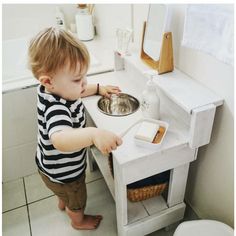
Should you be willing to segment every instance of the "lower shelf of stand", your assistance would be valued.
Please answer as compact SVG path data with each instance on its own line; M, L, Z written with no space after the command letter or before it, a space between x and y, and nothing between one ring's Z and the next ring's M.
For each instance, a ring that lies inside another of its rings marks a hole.
M130 224L150 216L157 213L165 210L168 209L167 203L166 202L162 196L158 196L145 200L146 201L134 202L130 202L127 198L128 216L128 224ZM103 156L97 149L93 147L91 151L96 162L101 172L110 191L112 195L114 200L115 200L115 196L114 181L109 169L107 157Z
M115 196L114 181L111 175L108 164L108 157L105 156L101 154L101 153L97 148L93 147L90 149L93 156L102 174L109 189L111 194L112 194L114 200L115 200Z

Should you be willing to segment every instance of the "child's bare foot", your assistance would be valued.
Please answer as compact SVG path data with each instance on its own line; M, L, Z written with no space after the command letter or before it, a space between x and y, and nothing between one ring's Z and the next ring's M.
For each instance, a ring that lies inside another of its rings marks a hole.
M78 224L77 222L77 224L73 223L73 220L71 224L72 226L72 227L78 230L89 230L96 229L99 225L103 217L100 215L94 215L96 216L90 215L84 215L84 217L82 221Z
M59 202L58 200L58 208L62 211L66 210L65 209L65 203L59 198L58 197Z

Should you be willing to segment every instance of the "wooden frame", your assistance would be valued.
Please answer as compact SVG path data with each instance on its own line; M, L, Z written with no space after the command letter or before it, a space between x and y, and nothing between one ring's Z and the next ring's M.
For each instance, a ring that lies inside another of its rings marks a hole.
M144 52L143 45L144 47L144 39L146 27L146 21L144 22L142 39L141 50L141 59L148 65L152 68L158 71L158 74L161 74L173 71L174 69L173 56L172 37L172 33L170 32L166 32L163 34L162 43L159 60L157 61L154 60Z

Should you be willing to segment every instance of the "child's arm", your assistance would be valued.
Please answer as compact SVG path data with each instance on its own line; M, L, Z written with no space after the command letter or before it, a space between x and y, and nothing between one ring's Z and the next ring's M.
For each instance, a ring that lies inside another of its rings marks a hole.
M105 86L101 86L100 84L99 89L99 95L109 97L112 95L110 94L117 94L121 91L118 86L109 86L111 85ZM97 93L97 84L88 84L85 91L83 92L81 97L84 97L94 95Z
M80 149L93 145L93 144L104 154L110 153L111 151L116 149L117 147L118 146L122 144L122 141L120 137L109 131L103 130L96 128L92 127L88 127L86 128L70 128L59 131L52 134L50 138L52 142L54 147L60 151L65 152L72 152L77 151Z

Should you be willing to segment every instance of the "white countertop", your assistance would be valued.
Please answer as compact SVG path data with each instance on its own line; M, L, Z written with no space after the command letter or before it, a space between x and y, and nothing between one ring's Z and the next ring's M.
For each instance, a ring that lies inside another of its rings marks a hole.
M165 114L162 114L162 120L170 122L170 126L168 130L162 145L159 150L152 150L136 146L130 138L128 134L123 137L123 143L117 150L113 152L114 156L118 159L121 164L124 164L137 158L150 155L157 152L161 152L168 149L169 150L173 148L180 148L188 145L188 135L173 120ZM97 104L100 96L91 96L83 98L83 102L87 110L95 124L99 128L108 130L113 132L119 135L123 134L126 130L139 120L143 118L143 116L140 107L136 112L132 114L127 116L117 117L107 115L99 111ZM102 85L116 85L121 88L122 92L127 93L135 97L140 101L140 96L141 94L136 91L138 91L137 86L130 82L130 78L127 78L127 72L123 71L118 71L99 75L88 77L88 83L99 83Z
M213 92L193 79L176 69L173 72L154 76L154 81L157 85L174 103L183 108L186 113L190 115L192 110L203 106L209 104L221 105L223 102L222 98L218 96ZM120 164L124 164L133 160L154 154L155 153L176 149L187 146L190 140L189 133L189 127L178 119L176 119L170 112L161 111L161 120L166 121L170 125L161 147L157 150L151 150L139 147L134 143L133 136L128 133L123 137L123 143L117 150L113 152L114 156L118 157L117 160ZM88 83L98 83L106 85L108 84L120 86L122 92L132 95L140 101L141 91L143 91L145 83L139 81L145 79L143 72L151 69L145 65L137 55L137 53L134 53L130 56L125 56L126 63L130 63L125 70L118 71L89 77ZM122 134L130 127L139 120L143 118L142 113L140 109L136 112L128 116L116 117L106 115L100 112L97 107L97 102L100 96L92 96L84 99L84 104L95 124L98 128L107 129L119 135ZM132 128L130 132L134 133ZM139 73L135 73L135 71L139 71Z
M153 78L154 84L155 82L159 89L163 90L166 95L177 104L184 109L187 113L191 114L192 110L209 104L213 104L216 106L223 105L223 98L199 82L190 77L176 68L171 72L159 75L156 73ZM142 73L149 71L154 71L144 63L137 54L137 52L130 56L126 57L127 62L129 62Z

